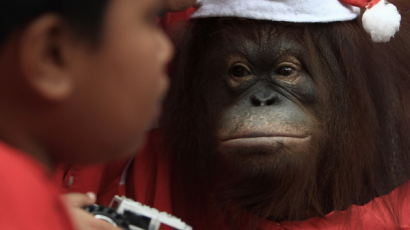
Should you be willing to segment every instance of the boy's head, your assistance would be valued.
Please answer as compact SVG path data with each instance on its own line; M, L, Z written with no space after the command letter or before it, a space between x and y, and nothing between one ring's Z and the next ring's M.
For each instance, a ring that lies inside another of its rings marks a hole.
M158 113L161 99L168 83L165 74L165 66L172 53L171 47L161 30L157 26L157 13L160 9L160 0L14 0L0 3L0 139L33 154L42 161L62 161L76 163L88 163L105 160L131 153L141 144L144 132Z

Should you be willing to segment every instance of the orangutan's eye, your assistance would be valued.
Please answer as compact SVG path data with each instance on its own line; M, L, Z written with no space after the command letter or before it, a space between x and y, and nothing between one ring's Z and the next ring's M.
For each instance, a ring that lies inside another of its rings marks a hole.
M275 78L283 82L285 82L288 84L295 84L297 81L302 75L300 69L301 67L298 65L288 62L283 62L285 63L281 63L277 68L275 72Z
M232 78L244 78L248 77L252 75L250 68L244 64L240 63L235 63L237 64L232 65L230 69L229 68L229 73Z
M240 87L254 79L255 75L252 72L251 68L247 65L241 62L237 62L237 63L231 65L228 72L229 76L228 83L230 87L235 88Z
M295 72L296 74L296 70L292 67L288 66L283 66L279 67L279 69L277 69L276 73L282 76L292 76Z

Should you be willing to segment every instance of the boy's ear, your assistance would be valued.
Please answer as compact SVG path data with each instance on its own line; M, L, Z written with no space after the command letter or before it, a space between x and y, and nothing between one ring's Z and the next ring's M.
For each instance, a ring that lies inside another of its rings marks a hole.
M69 54L70 47L73 43L72 36L64 22L58 15L49 14L40 17L27 26L22 32L21 36L20 47L21 67L24 78L35 93L47 100L55 101L59 101L69 97L73 89L75 81L71 71Z

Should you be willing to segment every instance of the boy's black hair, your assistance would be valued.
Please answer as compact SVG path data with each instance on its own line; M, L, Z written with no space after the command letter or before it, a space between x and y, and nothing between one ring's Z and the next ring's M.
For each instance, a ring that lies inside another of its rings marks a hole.
M23 28L32 21L44 14L49 13L55 13L61 16L70 27L80 34L92 39L97 39L102 25L107 4L109 0L0 0L0 46L4 43L11 34L17 30Z

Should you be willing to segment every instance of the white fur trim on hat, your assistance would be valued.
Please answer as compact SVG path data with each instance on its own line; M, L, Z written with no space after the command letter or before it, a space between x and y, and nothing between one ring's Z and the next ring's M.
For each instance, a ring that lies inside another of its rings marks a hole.
M300 23L304 22L308 23L323 22L348 21L357 18L360 14L360 8L343 4L338 0L199 0L200 7L193 16L194 18L205 17L237 17L261 20L292 22Z
M373 41L378 42L387 42L399 31L401 22L401 16L396 7L392 4L388 3L384 0L382 0L372 7L367 9L364 13L362 19L364 29L369 33Z

